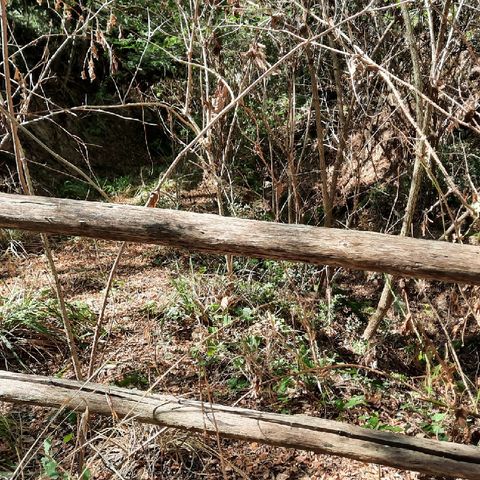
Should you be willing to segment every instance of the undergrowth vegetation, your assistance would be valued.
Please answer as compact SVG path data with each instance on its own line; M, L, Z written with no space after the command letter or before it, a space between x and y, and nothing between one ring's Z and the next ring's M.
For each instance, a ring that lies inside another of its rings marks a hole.
M9 369L16 365L29 369L25 363L33 364L47 361L53 350L60 350L66 354L62 319L57 300L51 289L46 289L33 292L21 290L12 290L8 296L0 296L0 317L2 321L0 325L0 348L3 366ZM95 320L95 314L86 303L75 301L66 303L67 312L72 323L75 337L81 347L91 333Z
M167 304L161 308L151 303L144 308L159 322L162 333L193 341L189 353L209 381L214 401L230 402L242 397L275 411L298 413L306 410L354 422L373 429L419 433L441 439L463 438L468 429L460 433L446 412L453 406L448 389L455 387L457 394L466 393L457 374L452 374L456 367L451 360L441 358L449 353L435 351L433 345L446 341L442 335L432 339L411 333L403 336L386 322L382 331L382 345L370 346L358 339L372 309L372 301L364 291L358 298L348 295L334 283L328 303L319 293L323 271L316 267L265 260L239 260L235 261L235 281L227 282L220 266L207 261L195 266L191 261L187 273L177 272L172 279L173 293ZM400 304L390 320L400 325L407 320ZM435 329L435 322L427 305L424 328ZM465 344L456 343L457 353L461 355L469 350ZM477 387L470 413L475 411L479 398ZM475 372L469 371L468 382L475 381ZM471 417L467 423L473 425Z

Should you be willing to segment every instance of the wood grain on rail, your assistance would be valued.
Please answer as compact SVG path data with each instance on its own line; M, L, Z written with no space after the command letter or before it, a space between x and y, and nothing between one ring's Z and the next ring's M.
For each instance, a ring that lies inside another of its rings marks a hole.
M480 480L480 448L476 447L362 428L335 421L303 415L284 415L221 405L111 386L8 372L0 370L0 401L38 405L46 407L63 408L83 411L88 408L89 412L116 418L129 417L139 422L161 425L240 440L244 440L335 455L431 474L447 475L475 480Z
M172 210L146 208L142 207L54 198L0 194L0 226L54 234L74 235L113 240L158 244L215 254L228 254L286 260L388 273L395 275L480 285L480 247L411 238L369 232L276 223Z

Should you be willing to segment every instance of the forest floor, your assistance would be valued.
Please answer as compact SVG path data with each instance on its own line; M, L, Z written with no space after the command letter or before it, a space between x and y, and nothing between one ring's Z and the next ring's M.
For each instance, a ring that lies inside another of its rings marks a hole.
M336 272L334 293L329 303L318 287L323 270L286 263L237 259L234 280L225 276L223 259L175 252L164 248L129 244L116 274L101 341L95 381L165 393L196 399L211 397L215 402L263 410L314 415L356 423L366 427L470 443L478 441L479 422L466 417L460 420L431 401L453 403L451 380L435 366L435 352L424 350L399 314L382 327L381 342L367 349L358 340L366 319L377 300L380 278L364 273ZM93 478L157 479L186 478L312 479L417 479L428 477L346 459L250 443L209 438L202 435L92 417L86 461ZM71 467L75 445L72 434L77 421L71 417L55 418L47 409L1 405L0 414L5 424L0 442L0 471L11 469L24 457L23 478L61 478ZM77 314L75 327L83 365L87 365L95 315L100 310L105 282L119 244L77 238L55 242L55 259L67 300ZM73 378L68 352L60 338L60 324L53 325L54 312L36 315L58 333L46 335L23 324L9 331L10 349L4 349L4 369ZM6 255L0 265L0 296L4 313L40 311L55 296L44 256L30 253L18 258ZM458 351L468 375L478 381L478 334L470 339L470 328L479 330L460 304L451 303L456 289L438 291L438 286L428 285L426 292L435 296L429 308L416 297L409 306L427 331L434 328L431 310L446 304L453 320L463 312L463 343ZM317 366L330 368L308 375L301 370ZM465 403L465 394L455 393L457 405ZM46 453L45 439L52 444ZM448 353L440 352L448 362Z

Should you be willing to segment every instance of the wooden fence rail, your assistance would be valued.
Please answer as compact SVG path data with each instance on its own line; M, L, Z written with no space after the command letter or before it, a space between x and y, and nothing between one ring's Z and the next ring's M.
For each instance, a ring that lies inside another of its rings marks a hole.
M245 440L342 456L366 462L371 462L431 474L449 475L475 480L480 480L480 448L476 447L427 439L409 437L404 435L361 428L334 421L301 415L283 415L218 405L104 385L0 371L0 401L25 403L49 407L63 407L82 411L88 408L90 413L112 416L116 418L130 417L140 422L166 426L236 439Z
M64 234L116 240L159 244L216 254L227 254L297 261L315 264L326 264L354 269L383 272L398 275L480 285L480 247L431 241L367 232L333 229L222 217L215 215L102 203L51 198L0 194L0 226L54 234Z

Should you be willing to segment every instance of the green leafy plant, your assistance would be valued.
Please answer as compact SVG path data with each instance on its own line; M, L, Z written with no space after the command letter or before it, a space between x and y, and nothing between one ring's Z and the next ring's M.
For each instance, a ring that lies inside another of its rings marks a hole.
M136 388L140 389L148 387L149 383L147 376L143 372L139 371L130 371L132 372L125 373L120 380L116 381L115 384L120 387L129 388Z
M445 428L444 424L447 416L446 413L441 413L437 412L430 415L430 420L421 424L421 427L423 431L431 435L436 437L437 439L447 441L448 439Z
M44 440L43 445L44 454L40 461L42 468L43 477L54 480L73 480L73 478L80 478L80 480L91 480L91 473L89 469L85 468L79 477L70 475L59 463L54 456L52 445L53 445L53 440L49 437ZM68 434L63 438L62 443L63 444L70 442L73 438L73 434Z
M377 430L396 432L401 432L404 430L398 426L393 426L383 423L380 418L378 414L374 412L374 413L370 414L366 414L359 417L359 419L365 421L364 426L367 428Z
M231 377L227 380L227 384L230 389L234 391L246 390L250 387L250 383L246 377L242 375L238 376L235 376Z
M68 473L61 470L57 461L53 458L52 451L52 438L46 438L43 443L44 455L41 459L41 463L43 471L43 475L48 478L58 480L56 479L67 480L71 479Z
M354 408L358 406L362 406L367 405L367 403L364 395L353 395L344 405L344 409L349 409Z

